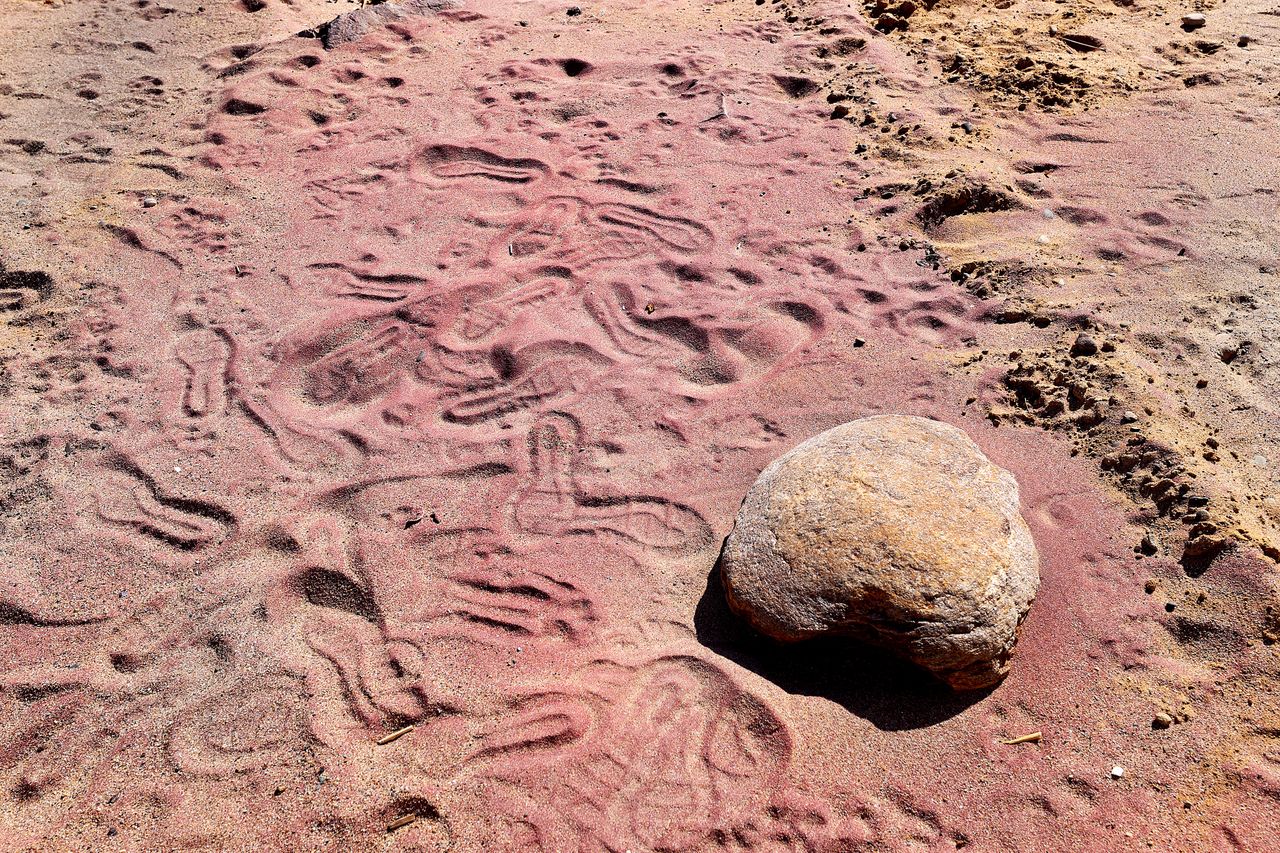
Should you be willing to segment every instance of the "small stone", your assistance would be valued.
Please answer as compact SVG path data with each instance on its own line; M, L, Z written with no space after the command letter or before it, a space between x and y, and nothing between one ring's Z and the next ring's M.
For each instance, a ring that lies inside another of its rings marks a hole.
M1077 337L1070 350L1070 355L1078 357L1089 357L1097 354L1099 349L1098 345L1091 336L1082 333Z
M1225 549L1228 544L1228 540L1224 536L1212 535L1206 533L1189 539L1184 546L1184 558L1196 560L1201 559L1211 559Z
M143 207L148 208L155 207L158 203L158 199L153 196L147 196L142 199L142 203Z
M571 17L578 16L582 14L582 10L576 6L571 6L566 11L566 15Z
M858 419L811 438L770 464L749 490L723 551L722 578L730 607L760 632L786 642L826 635L846 635L889 650L925 668L957 690L986 689L999 683L1007 673L1019 628L1039 585L1038 557L1027 525L1020 514L1017 484L1012 475L991 463L967 435L955 427L923 418L892 415Z
M1075 421L1079 428L1086 430L1098 425L1105 421L1106 415L1102 408L1096 405L1088 409L1081 411L1076 417Z
M1137 422L1139 418L1136 413L1126 410L1121 417L1121 424L1129 424Z
M1174 721L1172 716L1163 712L1159 712L1153 717L1152 724L1153 729L1167 729L1173 725Z
M905 29L907 26L907 21L903 18L890 12L886 12L878 16L875 27L883 32L890 32L895 29Z
M1183 30L1189 32L1204 27L1207 22L1206 16L1200 13L1191 13L1181 17L1181 25Z
M856 337L853 342L853 347L858 348L865 346L866 342L862 337Z
M1147 580L1144 589L1147 594L1151 594L1155 592L1158 587L1158 581L1153 578Z
M1246 34L1243 34L1239 36L1237 43L1238 46L1243 48L1249 46L1253 40L1252 37Z
M1125 773L1125 769L1119 765L1114 765L1110 773L1112 779L1119 779L1123 777Z

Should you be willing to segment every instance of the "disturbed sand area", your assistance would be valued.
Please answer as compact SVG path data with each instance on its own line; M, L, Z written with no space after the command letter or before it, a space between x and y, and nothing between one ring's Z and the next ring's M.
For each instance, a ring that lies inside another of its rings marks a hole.
M1274 849L1280 793L1276 464L1280 16L1266 3L1202 4L1207 26L1186 32L1170 2L874 5L784 2L552 4L474 2L371 24L356 41L297 37L355 4L246 2L4 2L0 87L3 517L0 599L0 845L7 849L833 850ZM754 638L728 614L713 566L744 492L770 459L836 423L892 411L955 423L1018 479L1044 576L1007 682L989 694L955 696L875 653L831 642L780 649Z

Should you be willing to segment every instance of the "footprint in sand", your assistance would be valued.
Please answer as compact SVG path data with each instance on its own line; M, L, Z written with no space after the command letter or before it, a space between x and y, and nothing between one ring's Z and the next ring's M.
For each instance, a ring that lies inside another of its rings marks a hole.
M524 479L510 502L510 516L516 529L524 533L555 537L570 535L604 535L618 537L629 543L662 552L681 553L702 548L711 541L711 530L705 519L690 507L662 497L627 495L589 495L579 488L574 477L576 458L583 448L578 422L566 415L553 413L540 418L530 430L527 443L528 460Z

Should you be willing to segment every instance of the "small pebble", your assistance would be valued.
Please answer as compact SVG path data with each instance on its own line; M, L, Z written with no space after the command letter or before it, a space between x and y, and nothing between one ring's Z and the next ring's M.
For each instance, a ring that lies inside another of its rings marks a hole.
M1057 216L1056 215L1053 210L1047 208L1042 211L1043 218L1051 220Z
M1110 773L1112 779L1119 779L1123 777L1125 773L1125 769L1119 765L1114 765Z
M1099 350L1098 345L1091 336L1084 334L1080 334L1076 339L1070 350L1070 355L1078 357L1086 357L1096 355Z
M158 203L158 199L153 196L147 196L142 199L142 203L143 207L148 208L155 207Z
M1181 23L1183 29L1189 32L1205 26L1207 22L1206 18L1203 14L1197 13L1193 13L1182 16Z
M1155 729L1166 729L1173 725L1174 720L1168 713L1160 712L1155 715L1152 721L1152 727Z
M1043 245L1048 244L1050 240L1049 236L1045 234L1041 234L1036 238L1036 242Z
M866 342L865 340L859 337L856 337L853 342L853 347L861 347L865 346Z
M1128 424L1138 421L1138 416L1134 412L1126 410L1121 417L1121 424Z
M1236 44L1240 47L1247 47L1253 40L1251 36L1247 35L1240 35Z

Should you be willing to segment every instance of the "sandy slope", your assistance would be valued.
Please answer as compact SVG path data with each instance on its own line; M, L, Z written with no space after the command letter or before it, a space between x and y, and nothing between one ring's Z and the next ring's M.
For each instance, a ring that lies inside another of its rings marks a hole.
M260 2L38 4L5 0L0 78L0 163L4 330L0 758L4 849L1269 850L1280 827L1280 712L1276 700L1276 331L1280 16L1256 2L1206 8L1207 27L1184 33L1173 3L943 3L915 8L784 2L550 4L482 2L399 15L380 5L303 38L352 4ZM879 411L928 415L960 426L1019 480L1045 575L1009 681L989 695L955 697L876 653L833 643L779 649L750 636L727 614L713 567L743 492L767 461L823 428ZM1001 743L1039 729L1041 743Z

